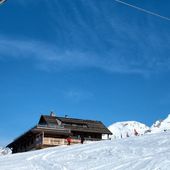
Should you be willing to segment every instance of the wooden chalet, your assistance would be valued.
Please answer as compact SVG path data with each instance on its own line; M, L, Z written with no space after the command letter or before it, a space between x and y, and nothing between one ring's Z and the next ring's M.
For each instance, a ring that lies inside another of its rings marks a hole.
M87 120L71 118L63 117L56 117L52 112L49 117L49 115L41 115L40 119L37 125L32 128L17 138L11 143L7 145L7 147L12 148L13 153L22 152L39 149L47 147L63 145L67 145L67 140L66 140L69 135L72 139L71 144L75 144L80 143L81 136L82 137L87 141L97 141L102 139L102 134L107 134L109 140L109 135L113 134L105 127L105 125L100 121Z

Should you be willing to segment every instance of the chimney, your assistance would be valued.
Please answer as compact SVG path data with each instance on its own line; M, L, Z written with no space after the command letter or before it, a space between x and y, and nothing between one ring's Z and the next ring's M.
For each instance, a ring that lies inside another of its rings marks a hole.
M52 110L50 113L50 116L55 117L57 116L55 114Z

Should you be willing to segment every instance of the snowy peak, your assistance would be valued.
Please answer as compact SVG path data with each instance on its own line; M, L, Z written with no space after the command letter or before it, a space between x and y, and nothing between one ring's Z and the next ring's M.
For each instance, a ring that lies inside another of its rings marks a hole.
M154 123L150 128L144 124L136 121L130 121L118 122L114 123L107 128L114 134L110 136L112 138L110 139L124 138L132 136L139 136L149 132L154 133L164 132L168 130L170 130L170 114L169 114L166 119L159 120ZM106 137L102 138L105 139L105 138Z
M152 133L162 132L165 131L170 130L170 113L167 118L163 120L159 120L154 123L151 128Z
M120 122L114 123L107 128L114 134L110 137L113 139L120 138L124 138L132 136L143 135L148 129L149 131L149 126L148 128L145 124L135 121L123 121L125 122Z

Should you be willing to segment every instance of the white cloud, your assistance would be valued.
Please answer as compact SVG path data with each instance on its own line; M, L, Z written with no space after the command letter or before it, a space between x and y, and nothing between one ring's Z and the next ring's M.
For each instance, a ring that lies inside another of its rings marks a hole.
M1 37L0 42L0 59L10 58L15 58L16 60L23 59L33 59L34 63L42 69L52 70L55 69L63 69L92 68L96 68L107 71L113 73L119 73L148 74L152 72L161 71L169 71L170 67L169 65L170 59L166 58L153 56L149 58L145 57L128 56L121 56L121 51L113 53L113 51L108 52L100 55L89 51L71 50L70 49L66 50L57 48L54 44L50 44L42 42L35 40L28 40L30 39L20 40L12 39Z
M111 6L112 2L102 3L96 3L90 0L87 2L81 0L82 9L74 2L67 1L67 6L70 12L69 14L65 8L65 2L51 1L44 0L41 3L46 3L45 7L47 7L45 15L49 18L48 22L51 33L57 40L60 47L53 43L51 44L46 41L42 42L42 41L26 39L14 39L0 36L0 59L4 59L7 57L12 57L18 59L32 59L37 67L44 70L64 69L91 68L97 68L112 73L121 73L147 75L156 72L169 71L170 67L170 60L167 56L170 54L169 47L170 38L168 32L166 31L159 33L160 29L155 29L155 24L153 21L141 20L141 21L134 18L130 19L128 14L129 21L125 18L125 14L119 12L119 8L115 5ZM30 3L40 3L40 0L35 1L31 0L27 1L17 0L17 2L26 6ZM60 48L61 46L65 46L65 48Z

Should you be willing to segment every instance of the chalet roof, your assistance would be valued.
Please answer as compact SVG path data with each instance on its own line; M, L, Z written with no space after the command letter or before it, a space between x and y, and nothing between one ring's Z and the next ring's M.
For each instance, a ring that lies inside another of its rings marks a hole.
M72 118L59 117L46 115L41 115L38 125L37 125L30 129L28 131L21 135L8 145L7 147L11 147L11 146L15 145L15 143L19 142L24 139L31 136L33 134L39 134L40 132L44 132L50 134L56 134L66 136L72 135L73 132L86 132L90 133L107 134L112 134L108 129L101 121L89 120L80 119Z
M59 117L46 115L42 115L40 119L40 120L43 119L45 120L47 124L54 123L52 124L58 125L58 121L57 120L61 121L63 127L64 126L66 128L71 130L72 131L77 131L98 133L103 134L112 134L104 124L100 121L92 120L88 120L73 118ZM39 122L40 124L40 121Z

